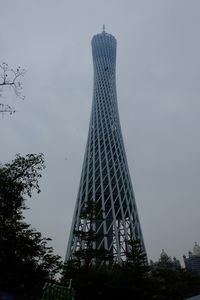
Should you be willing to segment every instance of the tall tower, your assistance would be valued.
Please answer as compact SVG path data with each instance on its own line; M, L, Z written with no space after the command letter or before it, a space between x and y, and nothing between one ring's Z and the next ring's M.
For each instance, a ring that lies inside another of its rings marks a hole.
M81 248L85 246L75 232L79 231L88 232L90 224L88 225L82 217L81 213L89 200L98 204L102 208L103 216L102 220L94 222L92 225L99 237L97 241L93 243L96 249L104 249L109 251L115 260L119 261L124 258L127 251L127 241L131 239L140 239L142 247L145 253L145 249L133 190L126 157L121 130L117 103L116 86L116 47L117 43L115 37L105 32L105 26L103 26L103 32L92 37L92 51L94 71L94 81L92 109L87 142L78 194L71 229L66 257L66 261L73 258L73 254Z

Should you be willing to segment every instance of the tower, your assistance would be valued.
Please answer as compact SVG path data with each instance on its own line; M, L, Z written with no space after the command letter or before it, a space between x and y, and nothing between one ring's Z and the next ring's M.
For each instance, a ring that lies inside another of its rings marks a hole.
M117 104L116 83L116 49L117 43L115 37L105 32L105 26L103 26L103 32L92 37L92 50L94 73L93 101L87 142L84 159L78 194L71 229L66 257L66 261L72 259L75 252L86 247L80 237L75 234L77 231L86 232L92 227L99 236L98 241L93 241L93 247L98 250L103 249L108 250L114 259L119 261L125 257L127 252L127 241L134 239L139 239L144 253L145 249L136 204L130 176L123 142ZM103 216L101 220L91 222L87 222L82 216L82 212L89 201L98 204L101 208Z

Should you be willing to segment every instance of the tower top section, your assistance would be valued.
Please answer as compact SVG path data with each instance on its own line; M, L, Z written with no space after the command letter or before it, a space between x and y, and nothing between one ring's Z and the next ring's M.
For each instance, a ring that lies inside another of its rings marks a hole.
M106 32L105 31L105 23L103 26L103 31L93 36L91 43L92 44L92 48L93 60L95 64L100 64L99 66L103 67L105 62L106 66L107 65L111 63L116 63L116 50L117 42L114 36ZM104 63L103 62L101 61L104 61Z
M103 24L102 29L102 31L101 32L94 35L92 39L93 40L95 38L101 38L103 39L110 38L116 41L116 38L111 34L107 32L106 31L105 24Z
M116 43L116 38L111 34L106 32L105 29L105 24L103 24L103 29L101 33L98 33L93 36L92 40L98 38L96 39L101 39L105 40L110 39L115 40Z

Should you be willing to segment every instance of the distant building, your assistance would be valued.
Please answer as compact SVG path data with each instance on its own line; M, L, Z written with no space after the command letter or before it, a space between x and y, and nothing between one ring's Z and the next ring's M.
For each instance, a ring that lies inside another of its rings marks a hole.
M162 249L159 260L156 262L151 261L151 263L150 263L153 268L162 269L169 269L171 270L180 269L181 267L180 261L175 257L174 256L172 260L171 257L167 255L167 253Z
M187 258L184 254L183 258L185 265L186 269L194 271L199 273L200 275L200 247L196 242L193 248L193 252L189 251L188 253L188 257Z

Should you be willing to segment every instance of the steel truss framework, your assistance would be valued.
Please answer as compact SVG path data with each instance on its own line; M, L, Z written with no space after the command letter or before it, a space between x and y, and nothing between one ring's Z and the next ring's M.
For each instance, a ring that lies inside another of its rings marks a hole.
M75 231L80 230L85 232L89 231L92 227L101 238L94 242L95 249L105 249L111 252L114 260L121 261L125 257L127 250L127 241L131 239L140 239L143 250L145 250L134 194L132 186L123 142L120 123L117 103L115 70L116 66L116 40L112 35L107 33L103 29L103 32L94 36L92 40L92 49L94 72L94 81L92 109L87 142L82 171L78 195L74 213L66 257L66 261L73 259L73 253L81 248L86 247L80 237L76 236ZM81 217L81 212L87 203L87 201L92 201L100 204L103 214L102 220L91 223Z

